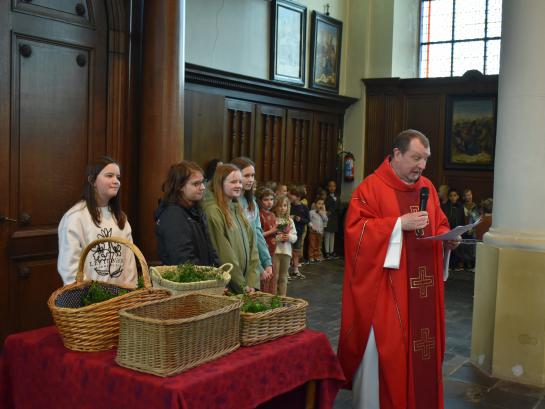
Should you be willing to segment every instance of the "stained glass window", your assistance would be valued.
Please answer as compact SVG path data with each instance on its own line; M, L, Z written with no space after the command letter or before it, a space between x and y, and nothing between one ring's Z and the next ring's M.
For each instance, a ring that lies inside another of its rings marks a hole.
M421 4L420 77L424 78L435 77L462 76L467 70L477 70L486 75L499 74L499 54L501 38L501 26L502 0L422 0Z

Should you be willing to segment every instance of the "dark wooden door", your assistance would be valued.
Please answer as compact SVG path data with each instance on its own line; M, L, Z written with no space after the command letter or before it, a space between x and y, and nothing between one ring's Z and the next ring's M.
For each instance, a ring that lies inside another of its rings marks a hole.
M46 325L52 322L46 303L51 292L62 285L56 267L58 246L57 229L62 214L80 198L86 162L106 150L107 22L104 1L36 1L0 0L0 191L0 214L16 221L0 220L0 305L1 339L10 333Z

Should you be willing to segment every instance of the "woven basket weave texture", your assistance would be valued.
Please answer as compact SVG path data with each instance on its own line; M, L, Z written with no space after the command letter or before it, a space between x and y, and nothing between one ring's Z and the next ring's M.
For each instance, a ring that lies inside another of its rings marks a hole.
M79 262L76 282L60 288L52 293L48 301L48 305L65 346L71 350L82 351L98 351L110 349L116 346L119 333L119 310L137 305L143 302L166 298L171 295L168 290L152 288L147 264L140 250L132 243L124 239L115 237L110 237L93 241L83 250ZM82 299L87 293L92 281L84 279L83 269L85 260L89 251L97 245L107 242L121 243L131 249L140 263L145 288L133 289L103 282L99 282L100 286L111 293L118 294L120 289L130 290L130 292L106 301L82 307Z
M119 365L143 372L161 376L171 376L230 353L239 347L239 325L241 301L225 297L199 293L191 293L171 297L170 299L151 302L120 312L121 328L116 360Z
M189 293L187 292L197 291L215 295L222 295L231 278L230 274L229 274L233 267L232 263L226 263L216 269L222 270L222 279L216 280L211 280L195 282L183 283L176 282L165 279L161 276L167 271L177 267L175 266L159 266L150 268L150 274L155 287L168 289L175 295ZM211 269L207 266L196 266L197 269Z
M287 297L280 297L283 306L278 308L257 313L253 313L241 312L241 327L240 334L242 346L249 346L259 344L284 336L296 333L305 329L306 325L306 310L308 306L308 302L302 299ZM265 293L257 293L256 297L265 302L269 302L273 295Z

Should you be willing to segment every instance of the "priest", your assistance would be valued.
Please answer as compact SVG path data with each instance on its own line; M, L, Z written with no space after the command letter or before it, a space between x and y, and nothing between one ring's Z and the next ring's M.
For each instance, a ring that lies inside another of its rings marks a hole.
M444 242L421 239L449 231L449 225L441 209L435 188L422 174L431 153L428 138L417 130L405 130L395 138L391 155L387 157L377 170L360 184L351 197L345 223L345 270L342 301L342 317L338 355L350 387L352 386L354 407L368 409L430 409L443 408L442 366L445 347L444 286L443 247L451 250L459 244L458 240ZM421 200L421 192L426 195L426 187L430 200Z

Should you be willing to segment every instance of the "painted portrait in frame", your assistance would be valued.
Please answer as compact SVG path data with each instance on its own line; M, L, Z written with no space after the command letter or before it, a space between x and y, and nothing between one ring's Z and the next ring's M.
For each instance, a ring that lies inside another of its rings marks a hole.
M306 27L306 7L288 0L274 0L272 3L271 24L270 65L270 79L295 85L303 86L305 82Z
M494 153L496 129L496 97L491 95L482 95L478 96L455 96L447 98L447 104L445 150L445 168L456 169L463 169L492 170L494 162Z
M342 22L313 10L311 25L311 37L310 74L309 86L313 88L325 91L339 93L339 87L340 65L342 37Z

